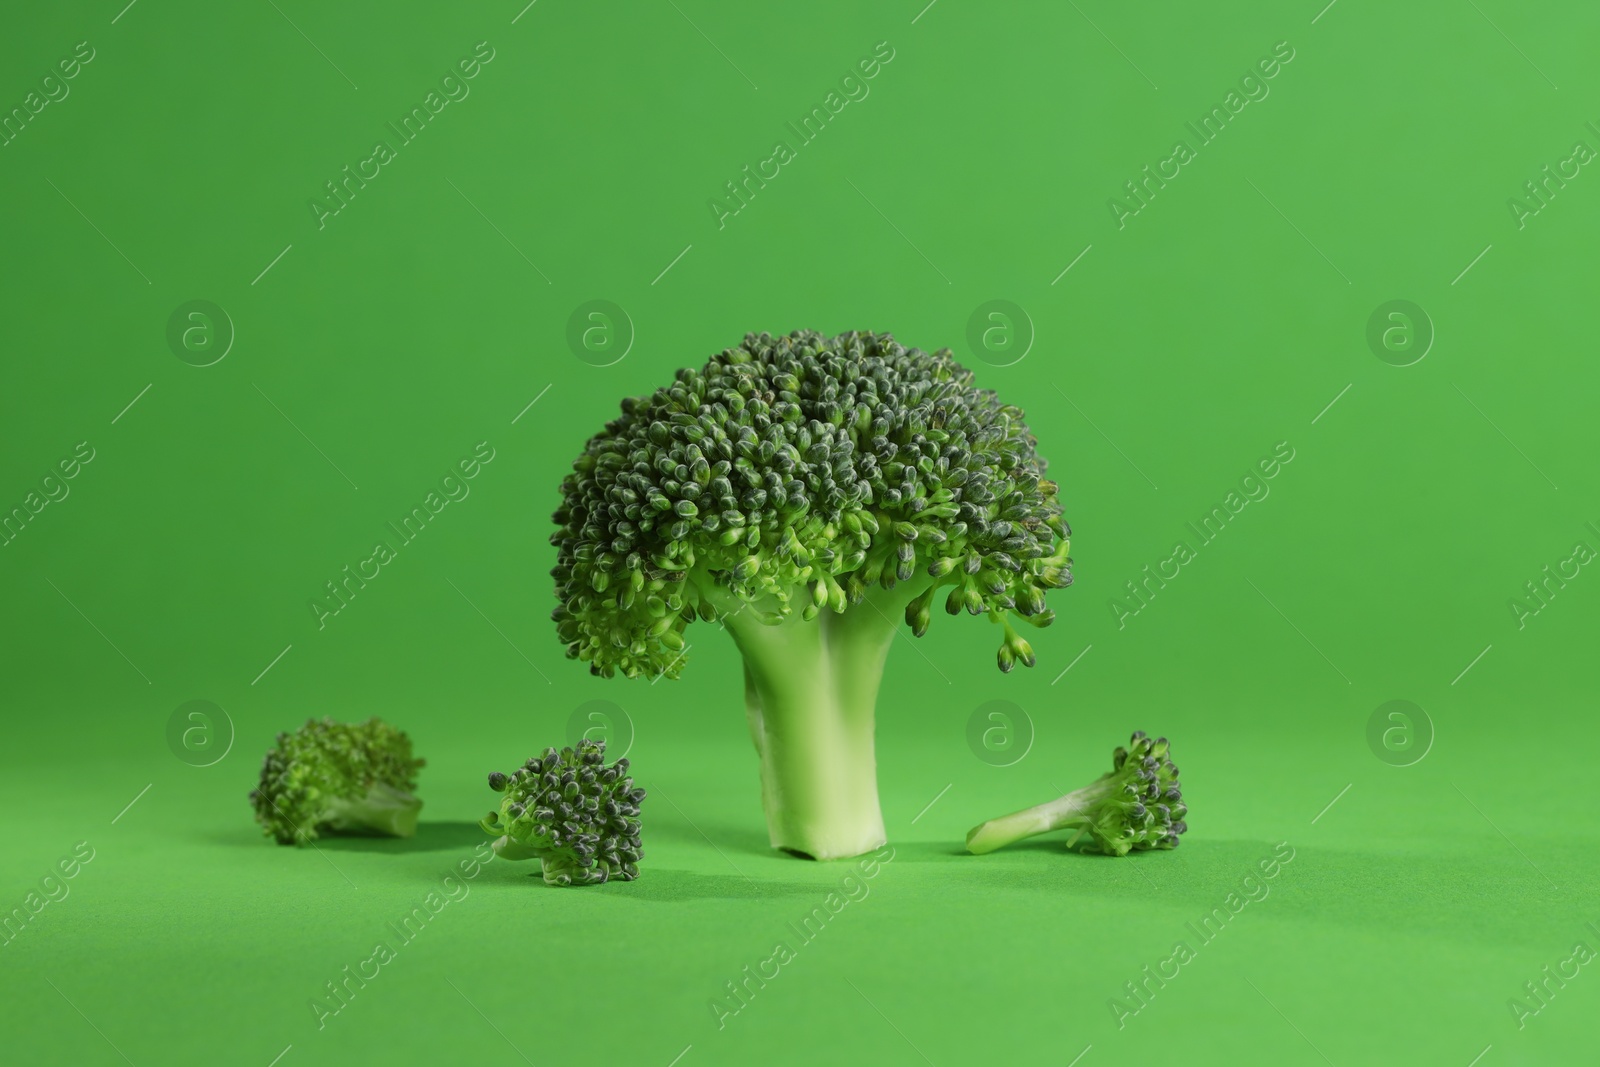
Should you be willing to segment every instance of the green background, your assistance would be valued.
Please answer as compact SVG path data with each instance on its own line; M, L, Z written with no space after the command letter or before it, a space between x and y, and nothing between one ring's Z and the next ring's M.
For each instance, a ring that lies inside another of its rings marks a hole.
M1592 328L1598 179L1583 168L1520 228L1506 201L1582 142L1600 149L1599 16L1581 5L1301 3L1139 7L1105 4L714 5L703 0L609 4L206 5L111 1L11 12L0 40L0 107L10 110L84 39L95 57L0 153L4 439L0 505L9 511L83 440L96 456L0 553L5 606L0 913L15 908L80 840L95 857L0 953L2 1040L12 1062L301 1065L358 1062L627 1062L1150 1063L1572 1063L1591 1053L1599 976L1585 966L1520 1030L1507 1001L1596 935L1593 706L1598 579L1580 570L1522 625L1509 602L1583 543L1600 548ZM925 639L897 641L879 710L880 784L895 859L721 1029L710 1005L850 873L768 851L731 642L707 631L678 683L600 682L562 656L549 622L549 521L561 473L617 405L753 331L890 329L906 344L955 347L987 386L1026 406L1075 530L1076 587L1052 596L1057 625L1034 635L1039 667L1000 676L986 623L940 616ZM642 879L583 892L546 889L524 868L494 862L322 1030L307 1003L474 852L490 797L482 776L562 739L574 708L599 698L617 703L648 800ZM320 714L391 719L427 757L419 838L283 850L260 839L244 799L274 734ZM1112 862L1025 845L976 860L958 849L969 825L1088 781L1136 727L1172 736L1193 811L1181 850ZM308 603L483 440L495 460L321 630ZM884 40L895 58L722 229L707 204ZM495 57L324 229L307 206L483 40ZM1295 58L1123 228L1107 204L1284 40ZM1282 441L1295 458L1135 616L1119 620L1113 602ZM1394 298L1423 307L1437 337L1421 362L1397 368L1367 346L1368 316ZM168 317L196 298L223 307L237 336L221 362L196 368L167 346ZM1023 307L1036 337L1020 363L969 348L969 317L992 298ZM619 304L637 334L625 356L569 349L568 316L592 298ZM1209 945L1188 931L1283 841L1295 856ZM1123 1027L1107 1003L1181 940L1197 955ZM191 767L166 740L173 709L198 698L226 710L207 743ZM1010 746L996 767L968 748L968 721L992 700L1012 701ZM1386 749L1367 740L1374 709L1399 698L1423 709Z

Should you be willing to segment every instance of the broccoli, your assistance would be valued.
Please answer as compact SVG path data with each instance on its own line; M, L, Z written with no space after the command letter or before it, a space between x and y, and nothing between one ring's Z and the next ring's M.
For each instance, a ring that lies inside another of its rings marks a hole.
M743 659L747 720L761 763L763 799L772 846L817 860L859 855L886 842L875 777L874 710L883 668L900 616L920 638L929 627L936 595L950 614L984 615L1000 627L999 669L1034 665L1035 653L1013 624L1049 625L1045 591L1070 585L1069 528L1021 409L1003 403L944 349L931 354L901 346L888 334L797 331L784 338L753 334L646 397L622 400L621 414L590 440L561 485L562 501L555 515L557 630L569 657L586 661L596 676L678 677L690 649L683 632L692 621L717 622L728 631Z
M1133 850L1174 849L1187 828L1177 767L1169 758L1169 741L1165 738L1150 739L1142 730L1134 732L1128 748L1116 747L1113 756L1113 769L1089 785L1053 801L986 822L967 833L967 850L982 855L1027 837L1060 829L1075 829L1068 848L1082 840L1082 851L1122 856Z
M641 852L639 811L647 791L633 786L626 757L605 767L603 741L580 740L575 748L549 749L509 775L496 771L487 776L491 788L506 795L499 810L491 812L480 824L487 833L500 836L492 845L497 856L512 860L540 858L545 883L558 886L599 884L611 880L631 881L637 877Z
M329 718L310 720L295 733L281 732L263 762L259 785L249 798L264 832L282 844L304 844L316 840L324 831L411 838L415 833L422 801L413 795L417 771L425 761L413 758L411 741L405 733L374 717L361 724L340 724Z

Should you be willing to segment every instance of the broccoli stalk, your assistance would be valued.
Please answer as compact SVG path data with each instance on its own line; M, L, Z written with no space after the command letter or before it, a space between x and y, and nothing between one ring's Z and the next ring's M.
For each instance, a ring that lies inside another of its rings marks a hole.
M761 761L763 799L772 846L819 859L859 855L885 843L875 778L874 711L885 661L900 618L922 637L940 592L947 612L986 616L1001 627L998 667L1033 666L1034 653L1012 624L1049 625L1045 591L1070 585L1069 529L1021 410L1002 403L944 350L930 354L901 346L888 334L850 333L833 338L799 330L783 339L754 334L648 397L623 401L622 414L591 440L562 485L562 505L556 513L556 627L570 657L588 662L594 675L677 678L689 649L683 632L693 621L721 622L743 656L747 718Z
M1169 743L1166 738L1150 739L1143 731L1133 733L1129 748L1118 747L1113 754L1113 770L1087 786L1045 803L985 822L969 831L966 841L968 851L981 855L1031 836L1067 828L1076 831L1066 844L1070 847L1082 841L1081 850L1122 856L1133 850L1174 849L1187 828L1178 769L1169 759Z
M723 618L744 660L746 713L752 738L760 759L763 800L773 847L816 858L855 856L879 847L887 841L877 792L874 738L875 707L884 665L896 628L893 621L910 598L898 589L866 592L863 605L840 614L826 611L811 623L794 616L780 624L761 623L749 612L733 612Z
M326 828L335 832L401 837L415 836L422 802L410 793L384 782L373 782L364 795L353 797L333 797L326 800L321 819Z

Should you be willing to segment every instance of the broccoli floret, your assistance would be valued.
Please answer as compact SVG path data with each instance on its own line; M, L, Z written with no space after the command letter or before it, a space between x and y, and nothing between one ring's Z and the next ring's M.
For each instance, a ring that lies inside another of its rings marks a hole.
M248 797L265 832L282 844L305 844L328 832L404 837L414 836L422 803L413 793L417 771L426 761L413 758L411 741L405 733L374 717L361 724L341 724L330 719L310 720L295 733L281 732L263 762L259 786Z
M764 804L772 846L819 859L859 855L886 842L874 773L874 708L888 649L902 617L918 637L927 631L938 594L949 614L983 615L1000 627L999 669L1034 665L1034 652L1013 623L1049 624L1045 592L1070 584L1069 530L1022 411L980 388L950 353L904 348L888 334L796 332L782 338L754 334L646 397L623 400L620 415L589 441L560 487L554 620L569 657L587 662L596 676L678 677L689 654L684 630L697 619L726 627L743 658L747 718L761 761Z
M1062 829L1074 829L1068 848L1081 841L1081 850L1122 856L1133 850L1174 849L1187 828L1177 767L1170 759L1167 738L1150 739L1142 730L1134 732L1128 748L1115 748L1112 770L1089 785L1050 802L983 823L969 832L966 841L969 852L984 854L1027 837Z
M499 835L492 847L498 857L513 860L539 858L545 883L558 886L599 884L611 880L630 881L637 878L641 849L639 812L647 791L636 787L626 773L630 762L624 758L607 767L604 762L604 741L581 740L575 748L549 749L510 774L495 772L487 776L491 789L506 794L498 811L492 811L480 824L489 835Z

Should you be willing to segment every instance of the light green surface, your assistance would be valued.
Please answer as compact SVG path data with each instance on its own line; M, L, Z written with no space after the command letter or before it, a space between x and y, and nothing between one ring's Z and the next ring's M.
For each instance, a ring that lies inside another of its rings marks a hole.
M1598 204L1586 164L1520 229L1507 200L1600 138L1593 14L1575 4L1249 5L1136 13L1107 4L808 6L757 12L696 2L315 8L298 2L210 6L112 2L14 14L0 40L0 107L15 107L82 40L94 56L0 153L4 431L0 507L18 506L81 441L94 456L0 552L6 606L0 909L15 909L80 841L94 856L0 952L4 1057L21 1063L260 1064L604 1061L651 1064L863 1062L1188 1063L1574 1063L1591 1055L1598 977L1585 964L1521 1030L1506 1002L1600 936L1592 819L1597 579L1583 559L1600 546L1590 311ZM868 879L769 852L730 642L702 633L681 682L601 682L562 658L550 624L548 520L561 472L617 405L753 330L888 328L909 345L955 347L984 383L1026 407L1073 522L1077 585L1058 595L1034 671L994 672L991 627L938 614L928 637L895 642L880 708L880 787L894 855ZM308 1004L474 853L492 796L482 777L562 738L573 709L600 698L625 708L647 799L643 878L593 890L547 890L531 870L492 862L322 1028ZM423 756L424 832L405 844L341 841L298 853L261 840L244 799L271 736L313 714L382 715L410 732ZM973 858L958 849L970 825L1088 781L1134 727L1172 736L1193 812L1182 849L1120 861L1065 855L1047 841ZM1294 59L1124 227L1106 205L1282 41ZM306 204L485 40L494 59L323 228ZM708 203L882 43L894 58L722 229ZM322 629L309 605L483 441L494 459ZM225 308L238 335L221 362L197 368L168 350L168 316L197 298ZM1368 316L1396 298L1425 308L1437 337L1420 363L1394 367L1367 348ZM196 698L224 707L237 735L214 766L186 766L167 745L168 718ZM1368 718L1394 698L1420 705L1435 736L1420 763L1392 767L1368 748ZM1025 758L997 768L968 749L969 719L994 699L1023 708L1036 733ZM967 349L969 316L994 298L1024 307L1038 336L1020 363ZM593 298L624 307L638 334L625 358L568 351L568 316ZM1285 841L1294 856L1208 944L1189 931ZM1189 531L1275 449L1294 454L1208 545ZM1182 941L1195 955L1122 1029L1109 1002ZM1123 626L1111 602L1183 540L1195 555ZM721 1028L711 1004L782 941L793 955ZM1521 625L1509 602L1566 560L1568 581ZM810 943L790 928L846 888L855 895Z

